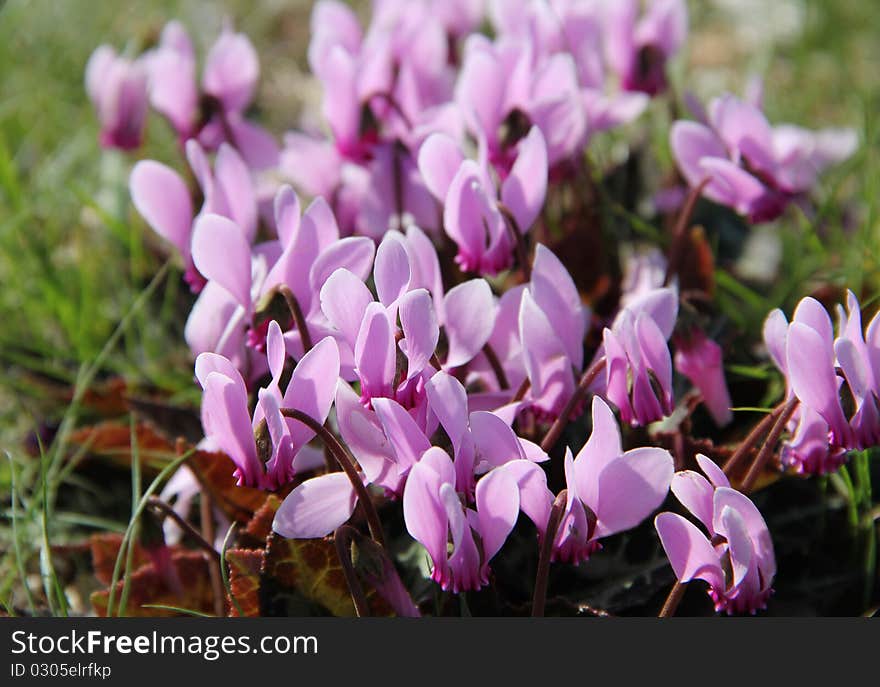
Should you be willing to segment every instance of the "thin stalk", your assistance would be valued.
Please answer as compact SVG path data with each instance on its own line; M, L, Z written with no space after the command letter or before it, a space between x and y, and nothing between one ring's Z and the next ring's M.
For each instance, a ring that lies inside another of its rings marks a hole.
M532 606L532 617L544 617L549 573L555 539L565 510L567 499L567 490L563 489L556 498L551 509L545 534L542 542L536 576Z
M523 275L524 281L527 282L531 280L531 265L528 258L528 250L525 238L515 218L509 208L499 202L498 208L504 218L506 227L511 238L514 243L516 258Z
M134 531L136 536L139 528L140 518L137 512L137 505L141 495L142 486L141 481L141 470L139 446L134 415L130 414L130 438L132 481L132 520L137 523ZM117 615L122 614L127 608L130 592L131 578L135 547L129 543L126 558L125 570Z
M210 555L213 560L219 560L219 555L211 543L188 522L183 518L169 505L158 497L152 496L147 500L147 506L157 512L162 518L167 517L171 518L181 529L188 538L201 549Z
M704 188L711 179L707 177L695 187L691 189L679 214L675 225L667 263L667 269L664 280L664 284L669 284L673 276L679 272L683 256L684 245L687 235L687 230L696 204Z
M284 408L280 410L284 416L298 421L312 429L322 440L350 481L364 509L371 536L376 542L384 548L385 544L381 523L367 489L360 477L355 465L355 460L344 446L327 428L307 414L299 410L290 408Z
M214 609L216 615L222 617L225 609L223 583L220 568L222 563L213 547L215 536L212 501L208 490L203 490L200 496L200 522L203 541L210 546L211 554L208 560L209 571L214 597Z
M9 463L10 477L10 493L11 509L12 531L14 555L16 566L27 601L29 609L32 615L35 613L35 605L33 595L27 583L27 576L19 536L17 506L18 497L18 493L16 481L15 464L10 453L5 451Z
M595 361L584 373L577 387L569 400L546 434L540 445L543 451L547 453L553 448L570 419L572 412L585 397L591 384L605 368L605 357L603 356Z
M859 523L858 502L855 486L846 465L842 465L837 473L843 486L841 491L846 501L849 522L851 529L856 529Z
M673 616L679 604L683 597L687 587L687 583L677 581L671 589L658 616L664 618Z
M335 531L334 540L336 549L347 585L358 617L370 617L370 609L362 586L355 570L350 556L352 539L355 531L352 527L343 524Z
M305 354L312 348L313 344L301 307L292 291L285 285L278 286L278 291L284 298L302 340L304 349Z
M138 505L135 515L130 520L119 549L111 578L106 613L107 617L111 617L115 594L115 589L122 567L123 558L133 536L136 524L140 515L146 507L149 499L155 492L166 478L171 474L186 460L191 456L195 449L191 449L179 456L161 471L146 490Z
M740 491L746 494L750 492L762 470L773 453L776 444L786 425L797 407L798 403L797 398L792 398L786 403L776 421L755 461L750 468L740 487Z
M499 384L500 389L505 390L509 389L509 384L503 367L497 355L488 341L483 347L483 352L487 359Z
M523 399L530 388L531 387L531 383L528 377L526 377L521 384L512 398L510 402L513 403L517 403Z
M724 474L729 476L765 432L769 431L771 427L778 418L785 404L781 404L776 407L756 425L739 446L735 452L723 467Z
M246 617L238 600L233 594L227 571L227 562L226 557L229 541L236 527L236 523L233 521L228 529L223 541L221 549L221 563L220 568L223 585L230 599L232 605L236 610L239 617Z

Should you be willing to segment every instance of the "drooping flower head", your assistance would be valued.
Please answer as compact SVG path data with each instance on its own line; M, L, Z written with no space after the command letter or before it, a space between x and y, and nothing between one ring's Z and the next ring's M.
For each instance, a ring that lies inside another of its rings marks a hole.
M787 398L797 398L799 405L788 425L793 437L782 447L783 464L806 474L824 474L836 470L845 460L847 450L870 448L880 443L880 414L878 410L880 357L880 321L876 315L863 333L860 305L854 294L847 292L847 308L838 307L838 331L836 337L829 314L818 301L809 297L802 299L795 310L792 322L788 322L781 310L773 310L764 323L764 341L773 361L786 378ZM844 406L854 408L849 419L844 412Z
M708 179L702 193L706 198L731 208L754 223L773 220L782 214L789 203L806 194L814 187L820 172L850 156L858 143L852 130L831 129L813 132L791 125L771 126L757 103L749 102L727 93L709 103L707 114L700 113L704 121L676 121L670 131L671 147L680 171L690 187L694 188Z
M764 608L771 593L776 567L773 544L765 522L759 511L748 497L730 487L729 482L720 468L702 454L696 459L708 479L698 472L687 470L676 473L672 480L671 490L703 527L703 531L689 520L675 513L665 512L656 516L655 525L663 546L678 580L683 583L698 579L706 581L716 610L729 613L753 613Z
M143 63L140 59L132 60L117 54L112 47L103 44L93 52L87 64L85 78L87 92L96 110L101 127L100 141L102 146L131 151L141 146L147 113L147 74Z
M593 429L589 439L576 457L572 458L571 451L567 449L565 459L567 498L565 510L555 542L554 555L560 560L577 563L588 558L600 545L600 539L636 526L661 504L666 497L674 471L672 456L665 449L650 447L638 448L623 452L619 428L611 410L600 398L594 396L592 410Z
M687 37L688 25L687 5L685 0L648 0L644 13L640 16L640 0L616 0L607 3L605 44L609 61L620 78L624 90L643 92L653 97L667 89L667 63L682 47Z
M667 416L673 409L672 382L672 363L667 341L672 333L678 313L678 294L675 288L661 288L648 291L628 303L618 314L611 327L604 330L602 353L605 357L605 374L600 376L594 386L594 390L616 406L623 420L634 425L645 425Z

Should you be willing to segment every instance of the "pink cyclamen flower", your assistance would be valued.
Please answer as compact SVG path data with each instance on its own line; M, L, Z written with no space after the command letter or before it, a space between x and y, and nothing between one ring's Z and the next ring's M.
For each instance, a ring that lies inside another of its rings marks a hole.
M605 44L607 56L612 67L618 74L623 88L630 91L640 91L653 96L665 91L668 85L666 71L668 62L682 47L687 37L688 25L687 6L685 0L649 0L643 15L639 18L640 0L616 0L608 5L606 12Z
M514 242L512 232L527 233L539 215L545 199L547 184L547 150L541 131L534 126L518 145L516 157L508 174L497 190L486 164L465 159L457 143L444 134L434 134L427 139L419 151L418 166L427 188L443 206L444 230L455 241L459 250L455 259L464 271L493 274L509 267L513 262Z
M101 127L100 141L102 146L130 150L136 149L141 145L147 112L147 76L142 60L130 60L117 54L112 47L103 44L93 52L87 64L85 76L86 90L96 110Z
M463 62L455 88L455 101L460 109L467 129L485 148L488 161L502 177L509 172L517 154L516 145L535 126L541 131L545 144L548 163L553 166L571 159L583 145L586 133L586 111L581 96L576 64L571 54L538 55L531 41L504 35L494 42L480 34L471 34L465 43Z
M667 341L672 332L678 313L678 290L671 288L661 288L649 291L634 299L618 314L611 327L604 330L602 352L606 356L605 373L594 385L594 389L617 407L623 420L634 425L645 425L667 416L673 409L672 382L672 364Z
M785 464L801 472L822 474L837 469L844 459L844 450L856 447L852 430L841 406L840 389L845 379L837 373L833 327L827 311L817 300L808 297L800 300L790 324L781 310L775 310L768 315L764 325L764 340L773 361L787 379L787 398L797 398L800 404L790 422L789 429L795 432L792 441L783 448L782 457ZM842 344L846 360L846 344Z
M729 93L711 101L704 122L676 121L670 132L671 147L680 171L693 189L708 178L703 194L712 201L730 207L753 222L769 221L779 216L791 201L809 192L815 184L819 173L828 167L849 157L858 143L852 130L826 130L812 132L790 125L771 126L757 104L743 101Z
M674 357L675 369L686 376L699 391L707 409L718 426L724 426L732 420L731 401L724 374L722 352L720 346L706 336L700 328L692 328L688 333L675 336L676 351Z
M605 9L599 2L570 2L566 0L547 0L525 3L506 2L502 0L491 3L493 22L501 36L524 41L530 45L535 61L540 62L557 55L564 56L556 61L556 69L564 75L571 75L569 65L574 64L586 121L581 143L586 143L588 136L628 122L639 116L650 99L643 93L609 87L609 65L602 47L606 32ZM566 93L572 93L567 79L562 81ZM554 136L561 137L560 132L554 132Z
M855 403L855 412L850 421L856 446L862 449L880 445L880 383L880 314L874 316L863 334L860 305L855 295L848 290L846 311L842 306L838 306L839 332L834 345L835 354Z
M455 487L455 469L449 455L437 446L426 451L410 471L403 497L404 516L408 532L426 548L432 561L432 578L444 588L456 593L477 589L488 583L489 562L500 549L516 522L520 510L526 513L541 531L546 524L551 502L544 472L533 463L523 460L515 460L493 470L476 484L475 510L464 505Z
M600 547L600 539L636 526L661 504L666 497L674 470L672 456L665 449L645 447L622 451L619 427L611 410L600 398L594 396L592 408L593 427L590 437L575 459L570 450L566 449L565 466L567 501L554 546L554 556L560 560L577 563L586 559Z
M588 315L572 278L557 257L543 245L537 244L530 283L522 294L519 316L519 337L522 345L523 361L530 386L528 397L532 408L541 419L551 420L557 418L576 387L575 375L580 373L583 366L583 343Z
M697 455L697 461L707 477L690 470L678 472L672 479L671 489L677 498L704 527L705 532L680 515L669 512L659 514L655 519L656 529L678 580L683 583L700 578L709 584L709 594L715 604L715 610L729 613L753 613L764 608L772 591L771 586L777 569L772 541L763 517L750 499L732 488L722 470L705 456Z
M416 284L432 284L422 278L422 267L409 239L418 234L405 237L397 231L388 232L377 249L373 277L378 299L378 303L360 277L345 269L338 269L328 278L320 291L321 310L344 351L351 351L355 374L360 383L363 402L368 405L373 398L393 398L410 408L420 405L424 383L437 369L430 362L435 354L441 326L446 335L447 351L442 367L450 369L466 365L479 353L489 337L494 323L495 299L488 283L482 279L473 279L458 285L441 297ZM398 348L407 359L406 375L398 375L397 356ZM474 319L473 312L482 312L484 317ZM399 315L401 325L399 331L396 323ZM347 240L370 240L351 237Z
M130 175L129 186L133 202L137 210L155 232L174 246L182 257L185 267L185 279L196 294L204 287L205 279L195 267L192 256L192 236L195 217L189 190L183 178L172 168L153 160L142 160L135 165ZM255 191L249 170L236 150L227 144L221 144L212 168L202 148L194 141L189 141L186 148L189 162L201 189L204 200L199 216L210 213L220 215L236 222L249 243L253 242L257 227L257 204Z
M457 490L469 496L474 492L475 476L512 460L527 460L533 462L542 462L548 460L548 456L539 446L528 440L518 437L510 427L513 417L500 409L495 412L480 410L470 411L469 399L464 386L453 376L444 372L437 372L425 384L428 407L446 433L452 444Z
M240 485L269 489L273 489L288 483L295 473L297 456L315 434L305 425L281 414L282 407L300 410L322 424L326 420L334 397L339 370L339 355L334 340L328 337L320 341L299 361L284 392L278 388L286 356L286 347L279 327L273 321L267 349L272 380L268 388L260 389L258 406L252 418L248 406L248 398L244 380L233 364L225 357L212 353L203 353L196 360L196 375L204 391L201 411L207 446L227 453L236 465L235 473ZM271 450L265 465L258 453L254 434L263 419L266 423L266 430L270 438Z
M278 148L274 139L267 131L247 120L243 114L253 99L259 76L259 59L251 41L243 34L234 32L226 26L207 54L200 87L196 78L196 54L189 35L179 22L173 21L164 26L158 46L143 56L148 67L150 102L155 109L167 118L177 132L182 142L196 137L204 148L214 151L223 141L233 146L252 169L265 169L278 164Z

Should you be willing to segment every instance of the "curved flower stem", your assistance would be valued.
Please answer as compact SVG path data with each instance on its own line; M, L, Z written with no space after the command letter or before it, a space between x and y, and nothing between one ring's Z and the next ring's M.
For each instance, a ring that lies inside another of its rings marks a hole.
M687 587L687 583L676 581L669 593L658 616L659 618L673 617L678 606L683 597Z
M402 162L400 156L399 146L396 144L392 146L391 154L392 158L393 182L394 201L397 217L397 224L398 228L403 228L404 206L404 195L402 171Z
M146 505L153 510L158 512L158 515L162 517L170 517L193 542L200 548L211 556L213 560L219 563L220 558L218 553L212 544L208 541L188 522L183 518L169 505L158 497L152 496L147 499Z
M297 299L291 290L285 285L278 286L278 292L284 297L292 316L297 329L300 333L303 344L305 354L312 348L313 344L303 313Z
M512 398L510 402L515 403L521 401L525 396L531 386L531 383L528 377L526 377L521 384Z
M334 532L334 542L346 582L350 592L357 616L362 617L370 617L370 609L362 586L353 565L350 554L353 535L356 531L351 526L342 525Z
M368 102L373 98L379 98L385 101L398 116L400 117L407 129L413 129L413 123L404 111L401 106L391 93L384 91L379 91L368 95L364 100L364 102Z
M786 403L776 421L762 448L754 462L751 466L740 486L740 491L746 494L750 492L763 468L773 453L776 444L785 427L795 410L798 404L797 398L792 398Z
M543 617L545 609L549 572L556 535L560 526L567 502L567 490L563 489L555 499L549 515L547 528L542 541L534 589L532 607L532 617Z
M691 189L679 214L674 229L667 262L667 268L663 284L669 284L673 276L680 270L688 226L694 210L696 203L711 178L707 177L700 182L697 186Z
M602 355L585 371L576 389L558 417L554 421L541 443L541 448L545 453L550 451L558 440L573 411L586 395L589 387L596 378L604 369L606 359Z
M500 388L503 390L509 389L509 384L503 367L496 353L490 344L488 342L484 345L482 350L488 361L498 382Z
M783 410L784 404L780 404L774 408L771 412L760 421L740 444L734 453L723 467L723 472L729 476L759 439L765 432L769 431Z
M283 416L296 420L309 427L320 437L350 481L364 509L371 536L376 542L384 548L385 544L381 523L367 489L360 477L355 464L355 460L344 446L326 427L307 414L297 409L287 408L282 408L281 412Z
M531 265L528 259L528 251L525 238L515 218L509 208L499 201L497 206L504 219L509 235L514 243L517 262L518 262L525 282L531 281Z
M207 543L213 543L215 539L215 532L213 518L213 507L210 495L206 489L200 495L200 522L202 535ZM209 572L212 588L214 593L215 615L223 617L225 609L225 597L220 566L223 561L217 560L218 565L210 565Z

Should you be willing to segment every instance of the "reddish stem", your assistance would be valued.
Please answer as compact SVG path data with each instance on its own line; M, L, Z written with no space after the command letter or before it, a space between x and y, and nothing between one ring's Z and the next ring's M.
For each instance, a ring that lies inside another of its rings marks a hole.
M567 499L567 490L563 489L555 499L549 516L546 530L542 541L532 603L532 617L544 617L550 565L556 536L565 510Z
M574 410L587 394L589 387L600 373L605 369L605 357L601 356L586 370L573 394L559 415L551 426L541 443L542 450L547 453L553 448L569 420L571 415Z

